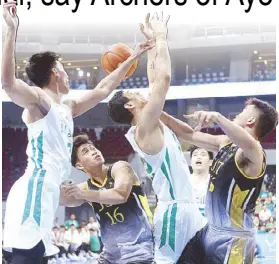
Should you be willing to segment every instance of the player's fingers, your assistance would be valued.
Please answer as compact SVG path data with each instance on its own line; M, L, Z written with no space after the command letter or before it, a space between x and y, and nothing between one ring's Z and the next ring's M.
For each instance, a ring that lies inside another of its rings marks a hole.
M16 4L12 3L8 3L10 4L4 4L3 6L4 10L7 10L11 8L15 8L16 6Z
M194 114L189 114L187 115L183 115L184 118L189 119L193 119L194 118Z
M155 15L155 20L157 20L158 22L159 18L157 12L155 12L154 17Z
M165 22L166 26L170 18L170 15L168 15L164 22Z
M210 123L212 120L212 115L208 114L206 117L206 121L205 119L206 124Z
M150 18L150 14L149 12L146 16L145 23L146 26L148 26Z
M201 111L201 112L198 113L198 120L197 118L198 122L198 126L201 128L202 128L206 119L206 114L205 113Z
M161 13L160 21L163 22L163 10Z

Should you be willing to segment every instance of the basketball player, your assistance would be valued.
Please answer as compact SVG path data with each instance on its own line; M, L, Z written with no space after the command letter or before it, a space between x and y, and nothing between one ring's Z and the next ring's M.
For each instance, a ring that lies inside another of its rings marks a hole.
M181 139L211 151L218 151L210 169L210 181L207 194L206 203L206 213L208 220L208 225L198 232L185 248L178 263L212 263L217 264L226 263L241 263L250 264L253 262L256 240L253 219L256 201L259 195L264 178L266 167L266 155L259 142L264 137L272 130L276 127L278 120L278 114L274 107L267 103L255 98L251 98L246 103L244 110L232 121L229 120L217 112L209 112L199 111L187 117L198 121L198 125L194 131L186 124L172 117L165 114L163 118L165 123L174 130ZM201 128L209 125L212 123L217 123L226 135L215 136L199 132Z
M119 161L110 166L106 166L101 152L95 147L86 134L82 134L74 138L72 157L72 165L78 169L83 171L90 177L87 181L77 185L69 185L62 188L65 193L64 205L77 206L86 201L91 204L99 219L102 233L103 250L98 261L99 264L126 264L130 263L145 264L151 264L153 260L153 239L151 227L152 215L148 205L148 202L140 182L137 176L129 164L124 161Z
M16 1L9 1L3 5L3 16L7 26L7 31L3 49L2 66L2 86L8 95L14 103L24 108L23 119L28 129L28 138L29 142L27 148L28 164L24 174L13 186L7 199L5 220L4 241L4 248L13 248L13 264L24 264L41 263L44 253L48 256L58 253L58 249L51 245L51 230L54 217L59 201L59 185L70 176L71 169L71 161L73 122L72 118L80 115L93 107L110 94L119 84L135 61L148 48L148 44L138 46L131 57L121 64L119 68L99 83L95 89L75 100L61 101L63 95L68 93L69 89L68 76L59 60L57 54L50 52L36 54L31 57L26 69L29 79L36 85L32 87L15 77L15 56L14 58L16 36L18 25L18 18L16 14Z
M154 215L155 262L160 264L169 263L167 264L176 263L183 249L186 244L202 226L202 216L197 206L194 202L190 180L190 172L181 148L176 136L173 132L160 122L160 116L164 105L167 92L170 85L171 71L171 65L167 41L167 23L168 19L164 20L163 15L159 18L156 13L150 23L148 16L145 27L141 25L142 31L147 32L152 37L154 33L156 44L156 52L153 58L148 53L148 76L150 83L150 95L147 103L141 94L122 91L115 94L108 104L108 112L113 121L123 124L128 124L132 126L126 136L131 145L141 158L145 165L148 176L153 180L153 188L157 196L158 202ZM150 79L150 67L155 80ZM154 32L149 33L151 26Z
M208 185L209 184L210 176L209 170L212 163L213 157L213 153L202 148L199 148L195 146L194 146L190 148L190 154L191 160L192 174L190 178L192 185L194 196L201 212L204 217L205 217L205 203Z

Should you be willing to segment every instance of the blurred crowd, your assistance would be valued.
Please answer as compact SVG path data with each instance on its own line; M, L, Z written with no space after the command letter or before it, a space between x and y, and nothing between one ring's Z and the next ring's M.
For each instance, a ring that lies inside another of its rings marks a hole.
M255 224L258 229L258 233L276 233L276 199L275 195L271 192L267 191L262 191L259 198L257 199L256 204L254 222Z
M83 262L92 259L98 259L98 254L102 251L100 228L98 222L96 222L94 218L90 217L88 221L83 220L79 223L76 219L76 217L73 213L68 220L63 225L59 226L55 223L52 232L52 240L53 244L59 248L60 252L49 260L49 263L65 263L69 261L79 261Z

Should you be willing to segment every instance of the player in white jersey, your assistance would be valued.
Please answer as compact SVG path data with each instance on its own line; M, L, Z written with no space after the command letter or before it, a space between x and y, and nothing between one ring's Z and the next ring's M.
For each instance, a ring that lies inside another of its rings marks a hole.
M149 48L149 44L138 45L133 54L112 73L100 82L94 90L89 91L79 99L62 101L62 96L68 93L69 89L68 76L57 54L52 52L39 53L32 56L27 65L26 71L29 79L36 85L32 87L15 77L15 60L14 56L16 35L18 26L18 18L16 14L16 1L9 1L3 5L4 11L3 15L7 25L7 32L3 49L2 68L2 84L3 88L14 103L24 108L23 119L28 129L28 138L29 142L27 148L28 164L24 174L13 186L7 199L5 220L4 241L4 248L12 248L13 254L13 264L37 264L42 263L43 255L52 255L58 252L58 249L53 247L51 241L51 230L55 212L59 204L60 184L70 176L73 127L73 117L79 116L93 107L108 96L122 81L135 60Z
M190 172L179 142L175 134L159 120L163 109L167 92L170 85L171 73L171 65L167 41L167 23L168 19L164 20L163 15L159 18L156 13L150 23L148 15L145 26L141 25L141 28L146 37L152 38L154 33L156 44L156 49L148 51L148 76L150 88L150 94L148 102L140 94L123 91L117 92L108 104L108 112L111 118L117 123L128 124L132 126L126 135L127 138L133 148L140 156L145 166L148 176L153 180L152 183L158 202L154 215L155 260L157 264L161 264L165 263L169 264L176 263L185 245L202 226L202 216L194 200L190 180Z
M208 186L210 178L210 175L209 170L213 160L213 153L202 148L201 148L194 146L189 149L190 153L192 172L190 179L192 185L194 197L202 214L205 218L205 224L207 221L206 222L205 212L205 203Z

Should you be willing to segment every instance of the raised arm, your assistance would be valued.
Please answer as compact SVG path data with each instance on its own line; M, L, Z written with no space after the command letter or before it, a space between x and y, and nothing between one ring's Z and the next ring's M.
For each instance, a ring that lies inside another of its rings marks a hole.
M110 95L113 90L118 86L125 77L127 73L135 61L145 52L152 47L152 43L148 42L144 42L144 43L137 45L132 55L115 70L107 76L91 91L86 92L84 95L79 98L74 100L70 100L66 101L72 110L73 117L76 117L84 113L94 107L103 100Z
M161 116L161 121L173 131L177 136L180 139L187 142L210 151L218 152L219 149L229 141L228 137L223 135L218 136L200 132L199 131L195 131L186 123L164 112L163 112Z
M143 134L144 135L154 130L159 123L160 116L162 112L164 105L167 93L170 85L171 77L171 63L168 46L167 39L167 24L169 17L163 20L163 13L159 19L156 13L151 22L152 28L153 28L156 41L156 45L157 53L155 64L155 76L154 83L152 87L152 91L150 95L147 103L142 112L141 117L138 123L138 131L139 135Z
M29 109L40 104L40 98L41 100L40 92L38 87L31 87L21 80L17 79L15 76L15 44L17 32L19 21L18 17L16 13L16 1L9 1L3 5L3 17L6 23L7 27L7 31L3 48L2 59L1 79L2 87L14 103L22 107ZM10 10L13 10L11 15Z
M149 86L149 90L151 93L154 84L155 76L155 64L157 53L156 44L155 47L147 51L147 73ZM140 29L142 33L148 41L154 41L155 43L155 38L154 33L151 26L150 17L150 13L148 13L145 20L145 25L141 24L140 25Z
M77 199L84 200L88 202L94 202L113 205L116 204L121 204L126 202L129 196L132 189L133 184L136 183L137 176L135 174L129 163L123 161L119 161L113 166L112 171L112 175L115 179L114 187L111 189L106 189L98 191L90 190L81 190L73 186L69 186L66 191L68 196L73 196Z
M242 151L244 157L248 159L251 163L259 165L259 169L262 170L263 156L263 151L261 146L258 141L243 128L237 124L231 121L226 118L221 114L217 112L211 112L199 111L187 117L193 118L199 122L198 128L206 126L213 122L219 125L219 126L232 142L239 147Z

